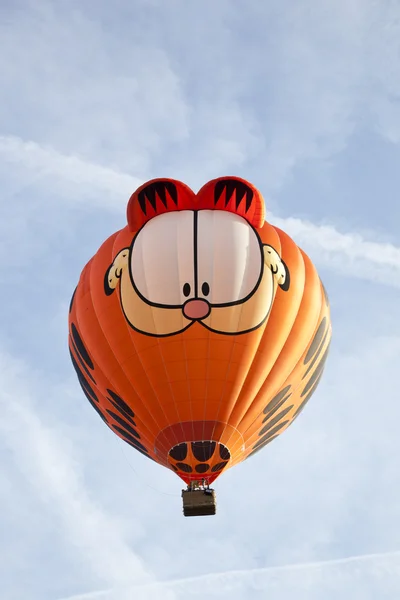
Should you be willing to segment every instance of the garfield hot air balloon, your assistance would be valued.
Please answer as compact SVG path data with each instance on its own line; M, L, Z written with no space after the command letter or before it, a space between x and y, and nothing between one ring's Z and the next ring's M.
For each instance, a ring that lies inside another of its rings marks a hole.
M253 185L237 176L208 181L196 195L185 183L171 179L154 179L139 187L130 198L127 208L127 226L107 239L83 270L71 302L69 318L69 345L72 361L84 394L108 427L138 452L175 472L188 486L182 491L185 516L215 514L215 492L209 487L222 472L253 455L281 434L298 416L318 385L324 368L331 337L331 326L328 299L316 269L308 257L287 234L265 221L263 197Z

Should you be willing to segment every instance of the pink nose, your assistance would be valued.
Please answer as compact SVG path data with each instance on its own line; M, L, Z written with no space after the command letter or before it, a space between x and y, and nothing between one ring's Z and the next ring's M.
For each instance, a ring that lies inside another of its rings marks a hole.
M186 318L191 319L202 319L206 317L210 312L210 308L209 304L205 300L199 299L189 300L183 307L183 312Z

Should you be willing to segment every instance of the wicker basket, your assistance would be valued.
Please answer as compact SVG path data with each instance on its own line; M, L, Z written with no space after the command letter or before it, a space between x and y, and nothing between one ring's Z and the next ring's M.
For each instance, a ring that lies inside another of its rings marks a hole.
M216 498L214 490L209 489L201 490L182 490L183 506L183 512L184 516L199 516L216 515Z

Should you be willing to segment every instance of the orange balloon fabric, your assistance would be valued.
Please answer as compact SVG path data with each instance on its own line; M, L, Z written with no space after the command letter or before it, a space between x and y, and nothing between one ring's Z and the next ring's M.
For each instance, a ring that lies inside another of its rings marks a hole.
M187 483L204 479L210 484L224 471L254 454L282 433L298 416L317 387L323 373L331 338L330 310L326 292L312 262L287 234L265 221L263 197L253 185L237 176L211 180L196 194L184 183L171 179L154 179L139 187L130 198L127 209L127 226L107 239L83 270L71 301L69 317L69 345L71 358L81 386L89 402L112 431L141 453L173 471Z

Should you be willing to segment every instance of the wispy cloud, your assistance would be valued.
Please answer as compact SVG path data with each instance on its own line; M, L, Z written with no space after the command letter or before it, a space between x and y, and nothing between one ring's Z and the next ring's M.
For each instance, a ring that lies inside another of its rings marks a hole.
M356 232L344 233L339 232L334 226L323 224L319 225L305 220L294 218L288 218L284 219L272 216L271 222L291 235L298 245L306 250L314 259L318 266L324 266L349 277L354 277L399 288L400 284L400 247L387 243L366 240L362 235Z
M35 377L23 364L13 359L5 353L0 352L0 401L2 417L0 424L1 437L12 453L17 468L29 483L31 490L60 522L63 537L80 556L80 561L86 564L96 578L110 585L120 585L124 582L136 583L152 581L152 576L140 558L130 547L124 536L121 522L114 516L106 512L92 496L85 483L79 457L74 451L62 428L53 417L46 421L38 410L31 391L36 386Z
M25 174L22 184L14 189L11 194L2 196L2 201L5 205L16 195L29 188L42 187L47 187L55 182L57 187L51 191L57 192L57 198L53 195L52 202L58 202L58 195L67 196L68 202L78 204L86 201L88 194L96 199L97 206L104 209L111 209L122 208L115 200L128 197L144 180L128 174L89 161L72 154L68 155L55 150L51 145L40 144L31 140L26 141L14 136L0 136L0 155L4 163L11 167L20 168Z
M141 27L135 27L136 19L125 35L112 35L100 20L101 6L86 14L78 2L76 8L44 0L23 2L24 11L15 6L6 11L0 25L0 68L3 84L3 101L0 108L0 126L3 132L21 133L41 143L49 142L68 155L77 151L89 160L95 156L103 164L122 165L124 169L133 164L135 169L145 171L149 168L153 155L160 151L166 139L179 140L187 134L186 116L187 106L177 77L164 50L151 42Z
M107 600L175 600L205 595L209 598L327 600L350 597L354 600L392 600L399 597L398 553L303 564L319 558L398 547L398 447L396 386L399 354L397 291L400 286L400 252L395 202L376 192L389 223L384 234L378 232L363 199L354 194L346 212L357 225L346 225L342 205L315 194L303 177L323 180L329 167L345 162L351 184L363 177L348 150L374 158L362 137L365 132L387 149L396 166L400 124L398 63L400 25L398 5L370 0L306 0L287 9L279 0L266 3L205 0L199 3L133 0L87 5L79 1L20 0L1 6L0 31L0 161L1 201L0 241L2 296L0 355L0 456L4 470L0 492L4 595L7 600L48 600L99 587L111 590L79 596ZM325 375L312 406L280 440L218 481L219 512L213 520L184 520L181 515L179 484L170 472L123 448L153 488L177 492L177 499L156 498L112 452L113 437L82 399L77 382L71 393L65 338L67 304L82 266L106 237L125 223L126 202L137 185L154 176L177 176L196 189L211 177L233 173L249 179L261 189L267 201L268 219L289 233L320 268L354 279L350 286L332 277L328 290L335 305L335 340ZM333 168L325 185L334 199L346 183ZM388 167L384 174L389 192L397 187ZM253 570L244 567L270 564L287 566ZM12 358L23 353L29 366ZM52 543L42 533L47 526Z
M85 200L85 207L90 206L124 214L129 195L145 180L74 156L63 155L50 147L46 148L39 144L14 137L0 136L0 154L7 163L16 164L30 172L33 177L39 178L43 173L44 183L47 177L56 182L59 191L66 190L71 185L75 186L74 194L64 195L64 202L68 205L80 204ZM282 218L269 214L268 218L272 223L288 232L299 245L316 257L317 263L349 276L386 284L397 288L400 287L400 248L392 244L368 240L356 232L340 233L333 225L317 224L299 218ZM32 179L33 186L38 180Z
M381 580L391 578L396 581L400 572L400 551L353 556L330 560L252 569L210 573L199 576L165 581L126 588L93 591L88 593L66 597L59 600L116 600L120 598L128 598L129 592L142 600L148 599L146 592L155 591L163 595L169 590L175 591L179 594L176 598L193 597L219 597L226 592L231 592L241 586L245 586L248 593L259 591L266 592L273 585L275 592L279 592L280 583L290 580L292 586L298 586L298 591L301 596L305 588L314 597L315 588L326 588L335 582L362 577L368 579ZM400 592L400 583L397 588Z

